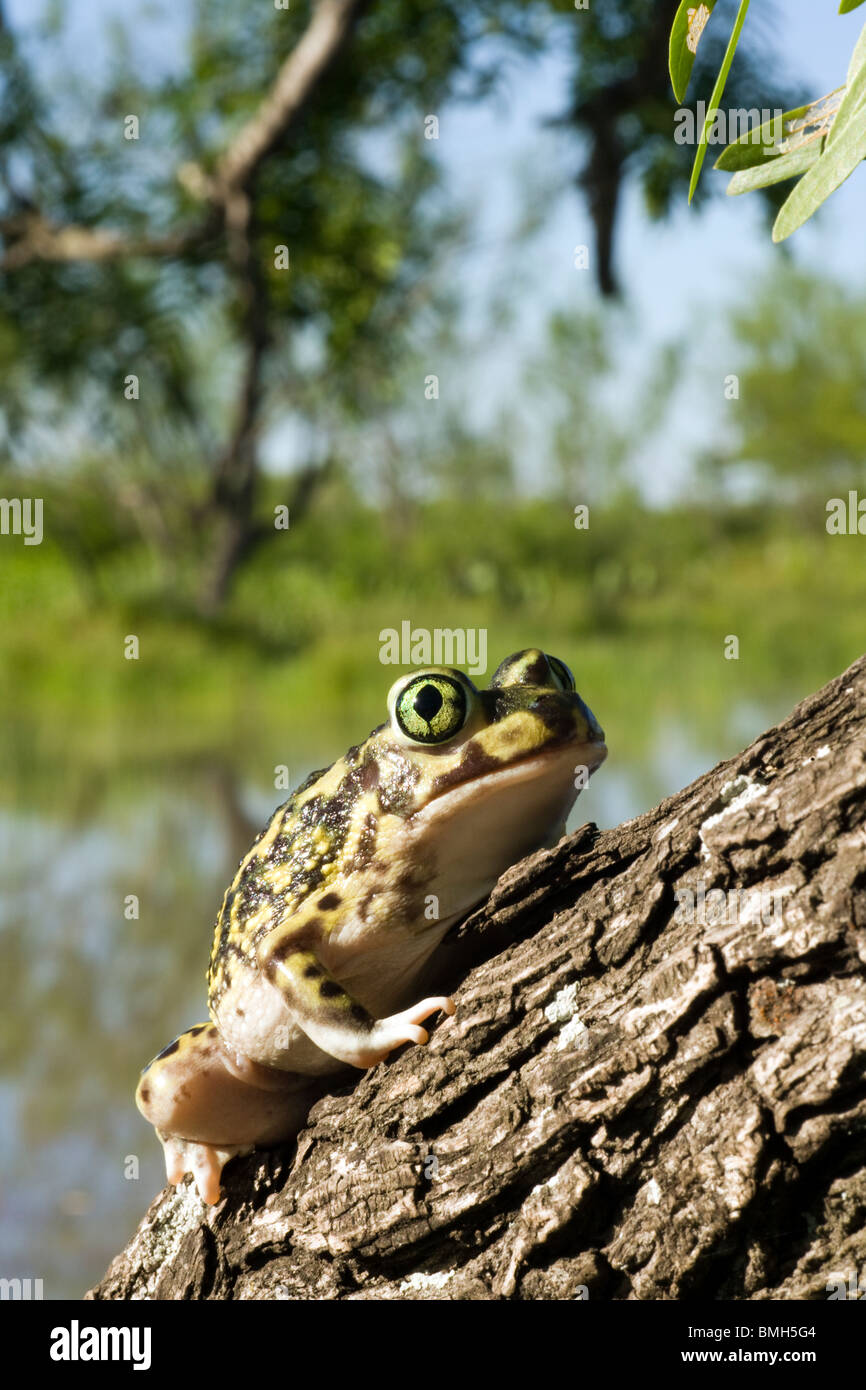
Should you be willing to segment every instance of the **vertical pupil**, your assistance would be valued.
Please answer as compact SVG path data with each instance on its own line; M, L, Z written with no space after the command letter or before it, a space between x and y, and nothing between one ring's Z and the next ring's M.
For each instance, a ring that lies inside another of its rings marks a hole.
M414 699L413 707L417 715L428 724L440 710L443 704L443 697L440 691L430 683L423 686Z

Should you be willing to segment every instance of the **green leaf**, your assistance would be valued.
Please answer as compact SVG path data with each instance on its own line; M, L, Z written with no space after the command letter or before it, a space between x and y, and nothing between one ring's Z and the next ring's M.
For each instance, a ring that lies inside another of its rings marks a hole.
M845 14L851 12L860 6L865 0L840 0L839 14Z
M695 20L702 9L706 11L705 24L717 0L681 0L671 29L669 51L669 68L672 86L677 102L682 103L687 89L703 27L696 29Z
M856 115L866 102L866 64L855 70L846 87L836 115L827 137L827 146L836 142L843 134L849 123ZM857 48L861 47L858 40Z
M850 83L858 70L866 60L866 26L864 26L857 41L850 60L846 79L846 83ZM862 0L858 0L858 3L862 3Z
M772 167L788 156L803 150L811 151L807 167L818 159L846 91L843 87L827 95L783 114L780 121L781 138L774 118L741 136L739 140L726 146L713 166L725 172L736 173L747 169ZM778 181L774 176L756 183L757 188ZM729 188L728 192L747 191L747 185L741 182L734 188ZM779 175L779 179L790 176L786 173ZM752 142L752 135L757 135L757 142Z
M866 109L860 108L847 124L847 129L833 143L825 148L821 156L796 185L780 210L773 228L773 241L778 243L787 238L807 220L836 188L846 180L866 155Z
M740 0L740 4L721 68L718 75L709 104L694 161L689 188L688 201L692 201L706 153L708 131L718 109L749 6L750 0Z
M726 190L727 196L734 196L772 185L803 174L819 159L821 152L820 146L816 143L813 147L796 150L767 162L758 167L744 168L734 173Z
M793 109L783 114L780 123L781 133L777 132L774 118L746 132L736 140L725 146L713 167L724 172L734 172L758 165L764 165L768 159L787 153L781 147L792 133L792 123L801 121L812 105L817 107L820 103L816 102ZM827 99L821 98L821 103Z

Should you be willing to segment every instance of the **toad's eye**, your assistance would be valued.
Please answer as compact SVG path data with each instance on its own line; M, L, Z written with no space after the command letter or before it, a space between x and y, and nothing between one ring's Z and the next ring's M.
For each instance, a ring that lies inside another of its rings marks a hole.
M459 682L445 675L433 674L415 677L399 694L394 705L394 717L401 732L416 743L433 744L447 741L458 733L466 721L468 710L467 692Z
M573 692L576 688L576 683L570 668L558 658L547 654L547 661L556 686L566 692Z

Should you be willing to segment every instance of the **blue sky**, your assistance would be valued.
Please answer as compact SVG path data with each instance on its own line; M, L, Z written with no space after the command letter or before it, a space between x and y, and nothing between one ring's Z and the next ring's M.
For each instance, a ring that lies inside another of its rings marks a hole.
M469 243L448 267L464 302L467 333L482 333L481 345L450 383L447 364L430 363L447 389L460 390L460 409L479 430L489 426L503 407L515 408L525 428L523 474L531 485L544 474L545 435L521 376L526 356L543 343L546 322L555 310L578 311L597 302L592 275L573 268L573 247L593 240L587 210L566 177L579 166L579 151L543 122L566 106L569 59L565 46L561 57L509 62L498 95L482 104L452 103L439 112L440 136L436 149L449 191L476 214ZM667 221L653 225L644 217L639 190L629 189L624 200L617 238L619 274L626 293L627 319L619 328L619 366L605 393L608 402L625 411L636 384L665 340L682 335L688 344L681 388L663 435L633 462L649 498L665 502L688 486L691 459L725 424L721 377L738 366L724 357L724 308L768 272L777 258L756 200L718 198L701 214L682 205ZM866 9L838 17L836 0L781 0L777 76L801 79L816 98L841 82ZM833 198L829 208L788 242L796 260L861 284L866 216L866 175L861 168ZM106 19L115 18L130 27L126 0L66 0L63 61L91 75L98 68ZM154 0L135 25L136 61L182 70L190 1L169 5ZM508 333L484 332L484 313L495 293L507 296L516 320ZM510 238L515 225L536 204L545 210L538 234L516 252ZM30 0L8 0L12 24L28 26L42 7ZM292 441L280 430L272 451L283 458ZM754 0L747 23L760 22L763 0ZM591 9L555 24L591 22ZM726 182L706 163L703 178ZM720 5L712 22L726 23L726 8ZM775 105L769 90L765 105Z

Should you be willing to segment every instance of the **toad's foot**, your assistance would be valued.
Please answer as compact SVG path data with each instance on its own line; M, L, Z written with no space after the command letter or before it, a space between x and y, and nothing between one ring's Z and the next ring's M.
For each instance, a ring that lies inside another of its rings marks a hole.
M295 1137L320 1089L311 1078L265 1068L227 1047L213 1023L196 1025L173 1041L143 1072L136 1094L138 1109L155 1128L164 1148L168 1182L177 1185L189 1170L204 1201L212 1206L218 1201L221 1168L234 1156Z
M391 1051L407 1042L423 1045L429 1041L428 1031L418 1025L438 1010L452 1016L456 1011L456 1006L450 996L427 997L407 1010L376 1021L368 1034L358 1037L356 1055L346 1059L356 1066L365 1069L373 1066L384 1060Z
M254 1145L219 1147L206 1143L164 1135L157 1131L165 1156L167 1180L169 1184L176 1186L182 1182L187 1172L192 1173L198 1193L206 1204L213 1206L219 1202L222 1167L232 1158L251 1151Z

